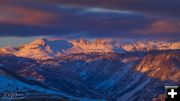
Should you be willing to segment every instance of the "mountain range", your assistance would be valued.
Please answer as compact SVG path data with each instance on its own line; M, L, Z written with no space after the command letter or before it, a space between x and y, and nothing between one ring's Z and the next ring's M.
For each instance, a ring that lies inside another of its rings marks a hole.
M97 39L93 41L85 40L86 39L72 40L56 39L50 38L52 39L37 39L32 42L25 44L23 44L17 47L8 47L0 48L0 53L8 53L16 55L16 56L25 57L36 59L44 59L53 58L62 54L67 54L86 53L94 53L92 52L101 53L120 53L133 52L140 51L145 52L153 50L171 50L180 49L180 42L176 42L156 41L150 41L146 40L134 41L122 40L102 39Z
M2 86L0 90L2 94L3 85L12 84L13 83L4 78L9 78L14 80L17 86L21 82L27 89L34 90L32 84L38 87L37 91L42 95L41 91L38 90L43 88L43 91L47 91L46 96L49 94L48 92L57 92L55 93L51 93L52 101L57 101L53 98L58 98L61 100L69 101L70 99L82 101L83 100L93 101L94 100L102 101L106 100L111 101L158 101L164 101L164 93L165 91L164 86L169 85L180 85L180 42L154 41L140 40L142 41L116 40L107 39L87 40L83 39L77 40L53 39L36 39L35 41L17 46L18 47L6 47L0 48L0 63L5 70L1 68L0 74L2 79L0 84ZM31 99L31 95L25 98ZM21 86L17 88L23 90Z

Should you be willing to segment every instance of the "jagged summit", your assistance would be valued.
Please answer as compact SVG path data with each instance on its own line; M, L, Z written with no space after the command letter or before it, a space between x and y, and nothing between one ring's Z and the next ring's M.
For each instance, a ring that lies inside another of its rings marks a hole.
M69 51L73 53L78 53L76 52L82 53L97 52L102 52L106 53L110 52L123 53L126 51L124 50L119 46L116 46L115 42L113 45L113 40L103 39L97 39L94 41L90 41L83 39L79 39L81 40L72 40L71 42L73 45L73 49L72 47Z
M122 53L136 51L142 51L159 50L163 50L180 49L180 42L174 42L154 41L149 41L143 40L138 41L126 42L122 40L103 39L89 40L84 39L72 40L67 40L58 38L52 39L54 38L47 39L43 38L41 39L39 38L29 43L21 45L17 47L10 47L0 48L0 53L6 53L13 54L17 56L33 58L38 59L43 59L54 58L54 56L58 56L60 54L64 54L83 53L98 52L109 53L107 52L116 53Z

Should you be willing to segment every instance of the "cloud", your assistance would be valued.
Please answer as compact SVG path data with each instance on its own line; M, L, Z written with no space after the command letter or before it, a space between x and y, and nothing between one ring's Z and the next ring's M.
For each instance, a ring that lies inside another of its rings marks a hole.
M174 3L170 3L169 8L165 13L166 8L163 6L168 4L167 3L168 0L164 0L164 2L154 1L155 0L145 2L144 0L109 0L90 0L92 1L76 0L71 1L63 0L24 0L26 1L18 0L7 0L4 2L0 3L0 36L17 36L21 37L38 36L54 36L79 37L88 37L92 38L103 37L124 37L128 38L145 37L167 37L168 32L172 34L168 37L171 38L177 37L179 31L177 26L180 25L178 15L174 15L176 10L170 13L174 8L172 8ZM152 14L156 16L147 16ZM170 18L166 18L166 16L171 16ZM152 34L146 34L150 32ZM162 18L158 15L163 16ZM175 8L177 8L175 3ZM150 8L154 6L155 4L154 8Z
M148 27L134 31L137 33L150 34L170 34L179 33L180 31L180 26L178 22L167 21L163 20L159 20L157 21L156 21L149 25Z

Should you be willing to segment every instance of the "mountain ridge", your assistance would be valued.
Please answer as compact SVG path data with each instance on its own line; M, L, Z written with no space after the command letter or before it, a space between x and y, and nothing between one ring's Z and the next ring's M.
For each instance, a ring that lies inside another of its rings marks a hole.
M161 50L169 50L180 49L180 42L174 42L156 41L152 41L142 40L134 42L126 42L121 40L101 39L97 39L94 41L84 40L86 39L74 40L56 39L50 38L52 39L47 39L43 38L41 39L37 39L29 43L21 45L17 47L8 47L0 48L0 53L8 53L13 54L17 56L27 57L37 59L46 59L53 58L62 54L66 54L83 53L99 52L106 53L121 53L138 51L142 51Z

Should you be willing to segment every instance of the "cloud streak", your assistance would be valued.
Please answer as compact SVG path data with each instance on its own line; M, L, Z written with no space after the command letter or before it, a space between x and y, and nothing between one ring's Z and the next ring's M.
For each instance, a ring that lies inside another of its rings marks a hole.
M51 3L56 3L70 5L84 6L95 7L100 7L112 9L119 10L127 10L132 11L146 13L144 14L156 15L166 17L170 17L178 19L180 19L180 15L179 11L180 7L180 1L178 0L144 0L74 0L70 2L66 0L45 0L46 2Z

